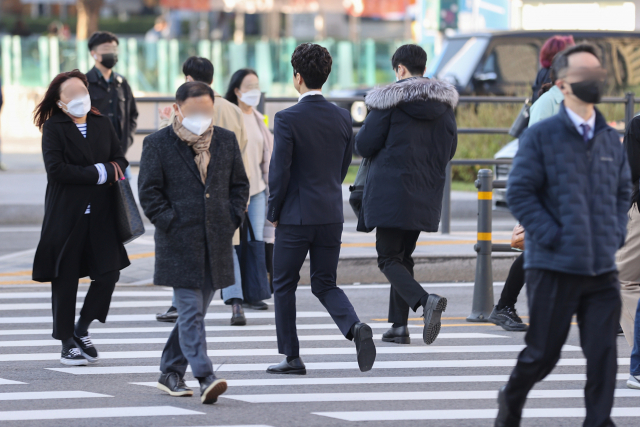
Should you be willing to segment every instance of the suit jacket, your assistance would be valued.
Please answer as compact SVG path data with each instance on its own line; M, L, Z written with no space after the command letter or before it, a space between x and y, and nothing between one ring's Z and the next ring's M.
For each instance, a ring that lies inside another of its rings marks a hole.
M344 223L343 211L342 185L352 158L353 135L351 118L347 111L328 102L321 94L304 97L298 104L277 113L274 120L274 147L269 172L269 199L267 219L272 222L277 221L281 224L304 225L315 225Z
M235 134L215 125L210 148L211 158L208 168L206 183L203 184L194 160L195 153L184 141L180 140L171 125L144 138L138 183L140 202L145 214L156 227L155 236L156 247L154 284L180 288L196 288L203 285L205 277L205 253L208 253L213 285L217 290L235 284L232 253L232 236L244 217L249 195L249 182L246 176Z
M124 247L117 237L115 220L114 191L111 184L115 179L114 167L108 163L115 160L123 170L129 165L120 148L120 142L108 118L90 112L87 116L87 135L86 140L69 116L59 111L43 125L42 150L48 181L45 198L45 212L40 241L36 252L33 269L33 280L44 282L50 281L58 276L58 268L67 248L74 244L73 230L85 213L87 206L91 204L90 223L90 236L96 264L91 272L101 274L125 268L130 264ZM107 179L105 184L97 185L99 175L95 163L106 163ZM84 265L80 273L80 277L86 276L90 273Z

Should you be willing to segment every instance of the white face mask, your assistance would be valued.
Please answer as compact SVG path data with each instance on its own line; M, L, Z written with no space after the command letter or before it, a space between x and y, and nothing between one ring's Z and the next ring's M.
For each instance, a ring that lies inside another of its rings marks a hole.
M243 103L252 107L256 107L259 103L262 95L260 90L258 89L254 89L245 93L241 93L240 101L244 102Z
M76 117L82 117L86 116L91 109L91 100L89 94L85 94L74 99L67 104L64 104L61 100L59 104L66 105L66 109L62 108L70 115Z
M183 117L182 124L188 131L199 136L203 134L210 126L212 122L212 118L202 114L197 114L187 117L185 117L178 105L178 110Z

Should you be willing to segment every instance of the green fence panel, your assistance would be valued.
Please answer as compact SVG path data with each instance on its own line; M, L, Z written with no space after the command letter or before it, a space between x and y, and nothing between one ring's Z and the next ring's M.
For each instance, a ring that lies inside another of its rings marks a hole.
M12 78L11 67L12 69L11 60L11 36L3 36L1 40L1 48L2 70L2 83L7 86L12 84Z
M159 92L164 93L169 93L169 81L168 58L168 44L167 40L159 40L157 43L157 53L158 62L157 60L158 80L158 88Z
M342 41L337 44L338 52L338 83L341 88L346 89L354 87L354 69L353 65L354 61L353 56L353 44L346 41Z
M367 87L372 87L376 85L376 48L375 41L371 39L365 40L364 53L365 75L365 83Z
M49 67L48 65L50 61L49 54L49 42L48 37L42 36L38 38L39 61L40 63L40 86L45 87L49 84L52 79L49 74Z
M224 75L225 71L223 63L223 45L221 41L217 40L212 43L212 50L211 54L212 58L212 62L214 66L214 83L213 81L214 90L219 93L223 93L225 88L225 84Z
M184 80L182 77L179 81L179 75L181 75L180 69L179 47L179 43L177 39L173 39L169 41L169 54L168 58L169 76L169 88L171 93L175 93L178 87Z
M210 60L211 60L212 56L211 41L209 40L200 40L198 43L198 56L206 58Z
M260 80L261 90L264 92L270 92L273 80L273 67L271 55L271 46L269 42L261 41L255 44L256 70Z
M129 58L127 70L126 75L129 83L133 91L138 91L139 87L138 70L138 57L139 59L137 40L134 38L129 38L127 41Z
M229 49L229 63L230 67L229 72L231 74L240 69L247 67L247 43L230 43L228 47Z
M49 80L51 80L61 72L60 67L60 54L59 39L56 37L49 37Z
M14 83L19 83L22 76L22 57L21 40L19 36L12 36L12 74Z

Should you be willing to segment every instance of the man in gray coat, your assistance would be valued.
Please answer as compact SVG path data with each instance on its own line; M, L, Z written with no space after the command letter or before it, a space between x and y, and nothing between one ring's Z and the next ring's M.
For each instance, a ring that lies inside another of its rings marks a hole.
M214 403L227 387L226 380L216 379L207 351L204 317L215 291L234 284L232 249L232 237L243 218L249 194L249 184L236 138L233 133L212 124L214 93L208 85L200 82L189 82L182 85L176 93L175 116L171 125L145 138L138 181L140 201L145 214L155 226L156 258L154 280L155 285L173 287L178 311L180 315L164 349L160 368L162 373L156 387L174 396L191 396L194 392L185 386L184 375L189 364L194 375L200 381L201 403Z

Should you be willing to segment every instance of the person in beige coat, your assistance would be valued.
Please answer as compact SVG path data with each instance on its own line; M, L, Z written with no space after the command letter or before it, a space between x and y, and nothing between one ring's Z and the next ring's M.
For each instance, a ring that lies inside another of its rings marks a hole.
M253 231L253 237L257 241L264 241L264 231L267 224L271 225L266 219L266 203L267 199L269 167L273 146L273 136L266 125L264 117L255 108L260 102L262 95L258 76L254 70L246 68L237 71L232 75L228 89L225 95L226 100L237 106L241 109L248 138L246 152L248 161L247 168L250 172L250 199L247 216ZM268 310L268 305L254 296L244 294L241 282L223 291L224 302L233 304L242 303L244 307L256 310ZM255 265L263 266L267 274L266 261L262 255L254 255L260 258L255 260ZM237 319L238 321L246 323L246 319ZM265 281L264 285L268 286L268 282ZM236 319L232 319L232 326Z
M236 135L242 156L243 163L245 167L247 177L251 180L251 171L248 165L247 152L246 152L248 141L242 112L238 106L230 102L214 91L214 106L213 125L232 131ZM187 82L194 81L202 82L209 85L213 84L214 70L213 64L207 58L192 56L186 60L182 68ZM172 107L167 107L159 110L160 118L160 128L164 128L173 122L175 113ZM178 313L174 303L165 313L156 314L156 319L161 322L176 322ZM241 304L232 306L232 326L235 318L244 319L244 312ZM234 250L234 268L236 283L241 283L239 262ZM233 236L233 245L239 245L240 241L238 229ZM237 325L244 324L238 320Z

